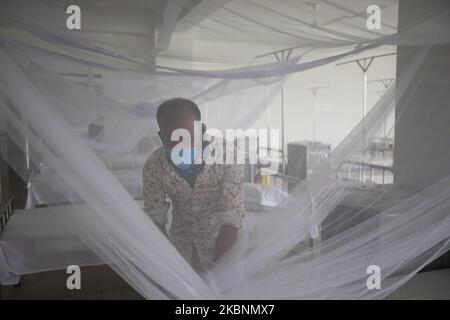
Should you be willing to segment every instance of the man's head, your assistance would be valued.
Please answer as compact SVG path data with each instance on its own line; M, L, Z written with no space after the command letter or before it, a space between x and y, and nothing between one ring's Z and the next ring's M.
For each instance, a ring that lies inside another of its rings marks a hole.
M201 114L197 105L191 100L180 98L176 98L165 101L158 107L156 116L159 128L160 128L159 135L165 148L170 149L176 145L180 141L172 141L171 138L173 132L177 129L184 129L190 132L191 140L190 144L194 145L194 127L195 121L201 121ZM202 131L206 130L203 126Z

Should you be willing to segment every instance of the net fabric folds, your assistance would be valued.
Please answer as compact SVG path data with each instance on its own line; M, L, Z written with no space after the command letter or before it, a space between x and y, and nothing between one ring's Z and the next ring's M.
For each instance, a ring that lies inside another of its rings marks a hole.
M0 281L10 273L22 274L66 267L67 261L88 264L106 263L143 296L150 299L382 299L407 281L426 265L450 249L450 176L443 176L425 189L405 189L395 185L384 186L338 179L343 163L366 161L368 144L382 129L391 133L400 115L393 116L399 100L407 107L411 95L420 83L423 67L435 46L447 46L450 42L450 11L440 13L401 31L389 24L377 32L366 29L365 20L339 19L329 26L296 1L282 0L277 6L270 1L243 0L229 1L208 0L204 5L183 15L187 1L169 1L167 7L153 7L147 10L160 25L156 45L145 45L153 27L143 24L150 32L141 35L136 25L147 18L137 8L147 8L145 2L136 1L128 19L137 23L112 26L117 37L100 32L72 32L51 24L66 18L62 6L51 1L30 1L31 11L23 10L25 1L13 1L1 8L0 57L0 127L14 147L2 152L2 157L28 185L28 205L49 204L33 213L41 223L37 225L26 223L29 215L21 215L23 229L6 230L0 241ZM277 201L248 210L239 242L206 273L197 274L151 220L142 207L142 168L149 155L161 145L156 120L156 107L171 97L187 97L200 105L207 126L220 130L233 129L266 128L271 105L278 103L285 87L293 77L382 49L396 50L397 46L414 48L410 63L399 72L403 75L390 85L362 119L355 122L332 147L327 164L318 163L310 174L287 193L276 193ZM99 19L115 8L116 2L93 2L87 9ZM369 289L367 268L373 265L380 267L382 287L376 290ZM31 246L39 240L48 241L30 256L29 263L21 263L23 247ZM325 14L330 20L342 1L324 1ZM86 254L70 256L67 247L87 247ZM27 155L25 166L16 160L17 149ZM37 19L35 15L42 10L55 19ZM50 240L58 237L69 239L55 247ZM364 12L368 4L349 0ZM318 235L322 238L310 245L300 246ZM396 1L379 1L379 6L392 5ZM59 255L62 259L50 258L50 253Z

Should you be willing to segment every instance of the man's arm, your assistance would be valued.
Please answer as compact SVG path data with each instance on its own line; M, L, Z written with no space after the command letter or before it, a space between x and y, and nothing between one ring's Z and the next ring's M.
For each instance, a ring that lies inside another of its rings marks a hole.
M145 210L149 215L161 231L166 235L167 214L169 205L166 201L166 199L162 183L162 177L160 177L159 167L157 161L152 159L146 163L143 170L143 193Z
M218 236L216 240L214 260L217 260L235 244L238 239L241 226L241 221L244 214L244 206L242 192L244 182L242 165L224 165L224 174L222 178L222 195L219 204L219 208L221 216L221 225Z

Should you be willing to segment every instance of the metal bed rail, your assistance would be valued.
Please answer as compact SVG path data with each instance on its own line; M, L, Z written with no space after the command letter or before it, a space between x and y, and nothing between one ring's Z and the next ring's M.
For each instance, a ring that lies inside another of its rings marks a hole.
M386 153L392 153L394 148L394 141L392 138L380 137L374 137L370 142L370 143L366 151L366 152L370 154L371 157L375 157L379 155L381 153L382 158L386 157Z
M381 184L386 184L387 172L393 177L394 173L393 168L391 167L374 164L354 161L344 161L338 165L337 175L339 180L354 180L364 182L368 180L372 182L377 183L375 176L376 171L381 171ZM354 174L355 170L357 174L356 179ZM368 172L368 178L366 173Z
M0 206L0 235L2 234L9 220L13 214L14 212L14 197L11 196L5 203Z

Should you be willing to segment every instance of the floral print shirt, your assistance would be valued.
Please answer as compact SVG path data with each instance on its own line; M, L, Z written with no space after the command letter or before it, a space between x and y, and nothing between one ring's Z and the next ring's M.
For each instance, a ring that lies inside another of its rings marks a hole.
M216 239L222 225L231 225L238 228L240 234L244 208L242 190L244 182L242 165L232 164L204 164L203 168L198 174L192 186L179 174L166 156L165 150L162 146L152 154L146 162L143 171L143 184L144 206L146 211L155 222L165 226L168 222L169 198L172 205L172 221L169 233L169 238L174 245L186 260L191 263L194 252L196 251L199 261L204 268L211 266L214 258Z

